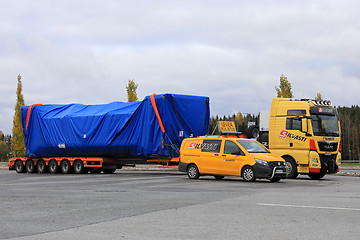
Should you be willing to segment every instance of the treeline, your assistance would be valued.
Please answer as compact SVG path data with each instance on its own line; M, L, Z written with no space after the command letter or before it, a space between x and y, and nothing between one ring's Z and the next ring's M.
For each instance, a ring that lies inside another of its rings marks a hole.
M241 133L245 134L248 127L248 123L253 123L257 125L259 124L259 115L246 114L244 117L241 113L242 112L239 112L236 114L220 117L218 115L210 117L209 132L210 135L216 135L220 134L220 132L217 126L218 121L231 121L235 122L235 124L237 132L241 132Z
M342 159L353 160L359 160L360 156L360 117L360 108L357 104L356 106L346 107L337 107L339 120L340 120L341 131L342 151Z
M4 161L8 159L10 153L11 135L4 135L0 130L0 161Z

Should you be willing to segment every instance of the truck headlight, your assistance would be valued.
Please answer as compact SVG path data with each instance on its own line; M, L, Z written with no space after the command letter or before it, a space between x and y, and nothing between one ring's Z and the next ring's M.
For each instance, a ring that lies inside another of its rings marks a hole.
M260 164L265 166L269 166L268 165L267 161L262 160L258 159L255 158L255 161Z
M316 158L312 158L312 163L318 163L318 159Z

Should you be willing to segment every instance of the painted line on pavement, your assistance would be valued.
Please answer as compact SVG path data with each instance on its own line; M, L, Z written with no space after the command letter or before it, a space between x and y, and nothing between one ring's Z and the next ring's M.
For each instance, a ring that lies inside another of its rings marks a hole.
M305 208L318 209L322 209L339 210L357 211L360 211L360 209L358 208L345 208L335 207L317 206L299 205L293 205L279 204L261 203L257 203L258 205L265 206L285 207L300 208Z

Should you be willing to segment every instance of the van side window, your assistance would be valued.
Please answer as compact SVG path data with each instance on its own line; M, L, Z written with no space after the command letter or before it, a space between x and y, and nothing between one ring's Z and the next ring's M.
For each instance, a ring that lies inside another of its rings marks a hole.
M300 130L301 132L302 128L302 124L300 119L295 120L294 118L287 118L286 121L286 129L289 130Z
M238 146L232 141L227 140L225 141L224 154L235 154L244 155L244 154Z
M220 151L221 144L222 140L203 140L203 142L201 146L201 152L210 152L219 153Z

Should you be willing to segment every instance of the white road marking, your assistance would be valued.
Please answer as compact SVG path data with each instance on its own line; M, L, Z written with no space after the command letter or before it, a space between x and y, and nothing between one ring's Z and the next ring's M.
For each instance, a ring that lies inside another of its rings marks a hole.
M306 208L319 209L323 209L340 210L356 211L360 211L360 209L358 208L348 208L332 207L320 206L316 206L298 205L293 205L279 204L261 203L257 203L258 205L265 206L285 207L300 208Z

